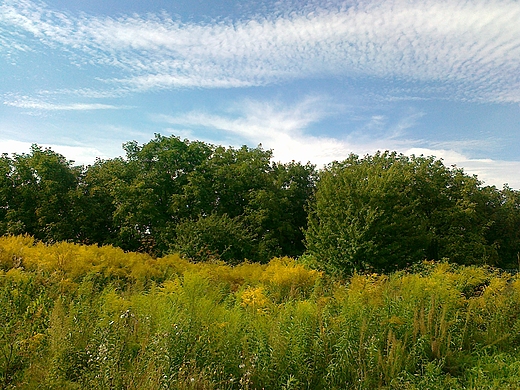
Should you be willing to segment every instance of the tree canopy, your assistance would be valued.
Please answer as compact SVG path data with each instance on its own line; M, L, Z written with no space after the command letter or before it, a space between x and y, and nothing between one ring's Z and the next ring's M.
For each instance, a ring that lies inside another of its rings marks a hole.
M261 147L227 147L157 135L143 146L134 141L124 144L125 157L98 161L88 166L76 166L56 152L34 145L28 154L1 155L0 160L0 234L27 234L43 242L65 241L89 244L114 245L126 250L146 252L156 256L178 252L194 261L218 259L231 263L247 260L266 262L274 256L297 257L305 253L322 268L340 274L400 269L425 259L446 259L461 264L489 264L508 268L517 267L520 259L520 192L506 186L501 190L483 185L477 178L432 157L411 157L389 152L380 153L362 158L352 155L344 161L331 163L319 172L312 164L274 162L272 152Z
M460 169L445 167L442 162L431 157L409 157L395 153L385 152L362 158L352 154L346 161L330 163L320 174L314 202L309 211L309 227L306 233L307 250L322 267L336 273L347 274L357 271L388 271L406 267L425 259L437 260L445 258L460 264L480 264L503 265L517 263L514 258L520 249L517 234L519 209L513 198L517 199L518 193L509 189L499 191L493 187L483 187L476 177L467 175Z
M34 145L29 154L3 156L0 160L0 234L29 234L44 242L65 241L116 245L126 250L142 251L157 255L177 251L195 260L205 260L209 255L232 262L247 260L265 262L274 256L288 255L299 256L305 250L303 242L306 219L305 207L314 189L315 167L294 162L283 164L273 162L271 151L256 147L227 148L207 143L157 135L143 146L134 141L124 144L125 158L98 160L88 167L77 167L57 153Z

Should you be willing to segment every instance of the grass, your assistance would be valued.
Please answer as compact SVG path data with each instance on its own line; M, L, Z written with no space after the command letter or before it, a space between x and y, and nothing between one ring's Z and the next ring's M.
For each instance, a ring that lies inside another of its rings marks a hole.
M291 259L274 259L266 265L244 263L233 267L220 263L190 263L173 254L159 260L109 247L82 246L64 243L46 246L35 242L30 237L2 237L0 243L0 387L23 389L429 389L515 389L520 381L520 354L516 347L520 340L520 279L484 267L460 267L444 263L424 263L412 271L381 275L355 275L346 280L334 280Z

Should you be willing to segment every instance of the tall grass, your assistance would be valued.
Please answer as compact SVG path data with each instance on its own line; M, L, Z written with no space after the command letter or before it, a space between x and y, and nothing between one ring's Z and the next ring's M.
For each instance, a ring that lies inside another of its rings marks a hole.
M82 246L64 243L46 246L25 237L2 237L0 243L0 388L29 389L367 389L515 389L520 381L520 355L517 347L520 335L520 279L487 268L458 267L445 263L424 263L415 270L387 275L355 275L346 280L334 280L291 259L274 259L266 265L244 263L233 267L220 263L190 263L174 255L158 259L109 247Z

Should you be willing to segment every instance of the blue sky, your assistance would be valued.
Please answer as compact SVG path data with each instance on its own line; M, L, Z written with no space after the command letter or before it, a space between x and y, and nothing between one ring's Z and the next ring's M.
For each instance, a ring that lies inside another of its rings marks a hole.
M230 146L250 145L273 149L276 161L311 161L319 166L355 153L361 155L382 150L396 150L405 154L434 155L471 173L490 185L520 187L520 2L505 0L312 1L166 0L56 0L52 1L0 0L0 152L28 152L32 143L48 146L80 164L91 164L96 157L109 158L122 155L121 143L132 140L145 143L158 133Z

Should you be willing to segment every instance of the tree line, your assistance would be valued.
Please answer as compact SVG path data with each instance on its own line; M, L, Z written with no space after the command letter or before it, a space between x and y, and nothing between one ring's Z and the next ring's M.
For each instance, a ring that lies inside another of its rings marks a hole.
M274 162L272 152L261 147L227 147L157 135L143 146L134 141L124 144L125 157L97 161L90 166L77 166L56 152L33 145L29 154L3 154L0 158L0 234L28 234L41 241L49 243L61 241L116 246L128 251L141 251L157 256L177 252L194 261L219 259L232 264L244 261L265 262L276 256L304 257L307 261L334 273L347 274L356 271L385 271L406 267L425 259L436 260L446 258L461 264L489 264L502 267L518 267L520 247L520 193L506 186L502 189L483 185L478 179L431 157L410 157L388 152L362 157L352 155L344 161L332 163L320 170L310 163L291 162L283 164Z
M141 251L160 256L173 251L178 251L195 260L204 260L215 256L226 261L267 261L274 256L287 255L296 257L304 251L303 236L307 218L304 206L314 191L316 176L315 167L294 162L282 164L272 162L272 152L258 147L225 148L198 141L193 142L158 135L143 146L131 141L123 145L127 157L97 161L89 166L76 166L56 152L33 145L29 154L2 155L0 162L0 233L5 234L28 234L45 242L69 241L87 244L114 245L129 251Z
M384 152L362 158L352 155L344 161L331 163L320 173L315 196L309 207L309 226L306 232L307 251L315 257L314 262L335 273L347 274L357 271L391 271L408 267L423 260L447 260L463 265L484 264L506 268L518 268L520 264L520 192L505 186L500 190L493 186L483 186L476 176L466 175L462 169L447 166L433 157L409 157L393 152Z

